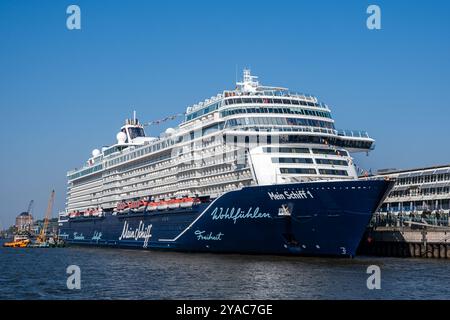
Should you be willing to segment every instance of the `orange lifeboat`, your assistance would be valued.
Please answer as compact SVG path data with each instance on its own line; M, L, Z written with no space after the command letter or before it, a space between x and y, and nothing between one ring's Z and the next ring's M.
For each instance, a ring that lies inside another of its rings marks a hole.
M102 213L102 209L96 208L98 209L94 209L91 214L92 214L93 217L98 217L102 216L103 212Z
M181 206L183 208L190 208L201 203L200 199L196 198L188 197L182 199Z
M183 198L180 205L183 208L188 208L192 207L194 203L194 199L190 197L185 197L187 198Z
M135 211L139 213L140 213L144 212L146 208L147 208L149 203L147 201L141 200L140 200L138 204L137 210L136 208Z
M148 207L148 211L156 211L158 208L158 203L154 202L150 202Z
M168 201L168 208L171 209L176 209L180 208L180 206L182 199L172 199Z
M164 201L160 201L156 204L158 205L157 208L159 210L167 210L168 208L168 201L166 201L162 200Z

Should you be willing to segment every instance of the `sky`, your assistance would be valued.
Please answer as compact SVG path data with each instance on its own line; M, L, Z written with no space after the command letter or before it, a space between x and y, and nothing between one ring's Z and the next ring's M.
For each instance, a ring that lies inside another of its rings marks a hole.
M65 209L66 171L83 165L95 148L114 143L116 134L125 120L135 109L141 121L150 121L185 111L186 107L234 87L237 69L240 79L243 67L249 67L263 84L287 87L294 91L311 93L330 106L338 129L366 130L376 141L376 149L368 155L355 155L359 167L374 171L381 168L412 168L450 163L450 1L324 1L168 1L0 0L0 140L3 150L0 159L0 229L13 224L15 216L26 209L30 200L35 199L34 217L43 218L51 189L57 190L54 213ZM67 6L77 4L81 10L81 30L69 30L66 26ZM366 25L367 9L373 3L381 8L381 30L369 30ZM156 135L175 122L151 128L148 133Z

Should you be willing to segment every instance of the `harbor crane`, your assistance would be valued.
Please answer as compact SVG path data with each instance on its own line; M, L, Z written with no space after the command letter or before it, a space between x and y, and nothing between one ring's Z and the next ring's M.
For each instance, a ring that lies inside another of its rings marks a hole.
M40 233L38 237L37 238L36 242L40 244L45 244L47 239L46 236L48 226L51 218L54 201L55 195L55 191L53 190L49 199L46 213Z
M30 215L31 215L34 203L34 200L31 200L28 206L27 214L28 213Z

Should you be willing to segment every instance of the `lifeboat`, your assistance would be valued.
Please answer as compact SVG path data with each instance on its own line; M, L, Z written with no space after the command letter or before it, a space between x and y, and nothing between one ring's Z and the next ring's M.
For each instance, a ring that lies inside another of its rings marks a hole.
M157 209L160 210L167 210L168 208L168 201L159 201L157 204Z
M143 200L139 201L138 207L135 210L135 212L140 213L144 212L148 206L148 202Z
M94 209L91 213L92 216L94 217L98 217L100 214L100 212L97 208L95 211Z
M168 201L168 208L171 209L176 209L180 208L180 204L182 200L180 199L172 199Z
M79 211L76 211L69 213L69 218L78 218L76 217L80 216L80 212Z
M156 211L158 208L158 203L154 202L150 202L148 207L147 210L150 211Z
M180 205L183 208L189 208L193 206L194 200L194 199L190 197L185 197L187 198L183 198Z
M128 213L130 209L129 208L129 207L128 203L123 202L119 202L121 203L118 203L116 208L117 212L118 215L123 214Z
M195 205L197 205L201 203L200 199L196 198L188 197L184 198L183 198L181 202L181 207L184 208L190 208Z
M131 209L128 204L120 213L122 214L126 214L130 213Z
M129 212L133 213L138 212L139 206L140 206L140 202L138 201L132 201L128 203L128 206Z

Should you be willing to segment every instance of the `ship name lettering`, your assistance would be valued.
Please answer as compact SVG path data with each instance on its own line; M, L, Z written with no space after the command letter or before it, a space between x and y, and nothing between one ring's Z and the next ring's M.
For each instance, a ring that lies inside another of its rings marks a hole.
M286 199L290 200L295 199L304 199L315 198L309 190L305 192L305 190L296 190L294 191L285 191L284 193L286 197Z
M271 201L272 200L290 200L309 199L313 199L314 197L312 193L308 190L306 191L302 189L303 190L284 191L283 193L273 192L269 192L267 193Z
M282 194L277 193L279 192L272 193L274 192L268 192L268 194L271 200L284 200L286 199L284 195Z
M143 248L147 248L149 239L152 237L151 232L152 228L151 224L146 227L144 222L140 220L139 226L135 229L133 231L133 229L129 227L128 221L125 221L122 233L120 237L119 236L119 240L126 239L133 239L135 240L144 239L144 241Z

